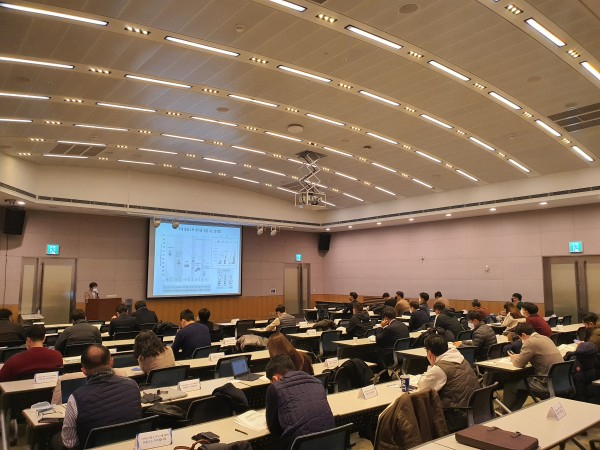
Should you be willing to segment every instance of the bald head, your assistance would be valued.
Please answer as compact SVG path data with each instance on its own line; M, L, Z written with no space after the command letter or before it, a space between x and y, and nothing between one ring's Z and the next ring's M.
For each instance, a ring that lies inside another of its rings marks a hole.
M84 373L89 376L112 367L112 358L108 348L98 344L94 344L86 348L81 357L81 363Z

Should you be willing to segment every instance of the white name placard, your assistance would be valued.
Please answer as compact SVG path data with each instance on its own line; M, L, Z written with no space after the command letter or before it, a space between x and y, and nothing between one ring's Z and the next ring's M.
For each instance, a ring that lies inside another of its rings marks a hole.
M298 325L300 327L308 327L308 322L304 321L303 322L299 322Z
M225 356L225 353L223 352L217 352L215 353L211 353L209 356L209 361L214 362L221 358Z
M376 388L375 385L370 385L364 387L360 389L359 394L359 398L364 398L365 400L379 396Z
M236 325L239 320L240 319L232 319L231 322L232 325Z
M55 372L37 373L34 377L34 383L37 384L48 383L52 383L56 384L58 381L59 376L59 372L57 371Z
M117 348L113 348L115 347L111 348L110 347L109 352L111 354L116 354L117 350Z
M327 369L332 369L337 367L339 363L337 356L332 358L329 358L325 360L325 365Z
M164 430L159 430L143 433L139 433L136 438L136 450L150 449L170 445L172 444L172 429L166 429Z
M566 416L566 412L563 407L560 403L556 403L556 404L551 406L549 410L547 415L547 419L553 420L557 421L560 420Z
M198 390L202 389L201 388L199 379L193 379L191 380L179 381L177 386L180 391L184 392L188 392Z
M307 335L316 335L317 333L318 332L314 329L309 329L306 331Z
M226 346L235 346L236 344L236 338L234 337L227 337L223 339L223 345Z

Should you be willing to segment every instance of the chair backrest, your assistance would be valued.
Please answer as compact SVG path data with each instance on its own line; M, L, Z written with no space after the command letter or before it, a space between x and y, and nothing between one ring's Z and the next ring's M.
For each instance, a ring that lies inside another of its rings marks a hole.
M100 327L100 333L107 333L109 331L110 325L106 324L102 324Z
M0 342L0 346L5 347L10 347L8 348L15 347L19 347L25 344L25 342L20 340L17 340L13 341L6 341Z
M144 323L139 325L140 326L140 330L153 330L153 329L156 324L154 323Z
M347 319L343 319L339 321L338 326L339 327L347 328L346 327L348 326L349 322L349 320Z
M177 383L186 379L190 366L188 365L178 366L151 370L148 375L147 382L151 387L157 388L177 385Z
M456 349L462 354L465 359L471 366L472 367L474 367L475 363L475 356L477 348L478 347L470 346L466 346L461 345L461 346Z
M473 391L468 401L468 406L470 409L468 413L468 425L471 426L475 424L479 424L495 418L494 408L493 404L494 400L493 395L498 386L498 381L493 384Z
M472 338L473 330L464 330L466 331L462 331L458 334L457 339L458 341L467 340L471 340Z
M468 329L468 319L464 316L460 318L459 321L460 324L463 329L466 330Z
M247 329L255 327L255 320L238 320L235 327L236 333L235 337L238 338L243 335L250 334L252 334Z
M294 333L298 333L299 331L299 326L289 326L285 327L281 327L280 331L282 334L287 336L289 334Z
M122 340L135 339L139 333L139 331L123 331L125 332L116 331L113 337L113 340Z
M488 360L502 357L502 348L508 343L498 343L492 345L488 348L487 357Z
M67 403L68 399L73 392L80 387L85 385L87 381L87 377L81 377L79 378L60 380L61 392L61 400L62 404Z
M394 367L398 369L399 362L404 359L402 356L397 354L396 351L401 350L406 350L410 348L411 337L407 338L397 339L394 345L393 357Z
M550 337L550 338L555 345L558 346L559 344L559 339L560 333L552 333Z
M85 349L91 345L95 344L95 342L84 342L86 343L67 344L64 351L64 356L66 357L77 356L81 356Z
M234 415L233 407L230 401L223 397L209 396L194 401L190 405L187 412L187 419L190 420L192 425L215 420L226 418Z
M328 331L323 331L319 339L319 344L320 356L321 356L337 352L337 348L333 341L341 340L342 335L342 331L333 330Z
M320 450L324 449L331 450L344 450L348 441L350 433L354 423L350 423L345 425L328 430L297 437L292 444L291 450Z
M575 389L572 377L572 367L575 361L572 360L562 362L553 364L548 373L548 385L550 397L561 396L569 396L575 392Z
M551 316L553 317L549 317L547 321L548 325L552 328L557 326L558 324L558 317L556 316Z
M335 373L333 381L334 385L334 392L342 392L347 391L352 389L352 383L350 377L351 375L350 370L347 366L341 365Z
M16 354L26 351L28 349L25 347L11 347L1 350L0 359L2 363L4 363L11 357Z
M174 336L178 333L176 332L180 329L179 328L175 326L173 327L164 327L160 330L159 335L162 336Z
M139 363L134 357L133 354L133 350L130 351L120 352L113 354L113 368L121 368L135 366Z
M496 335L502 335L504 331L505 331L507 327L505 326L493 326L492 329Z
M562 325L571 325L572 321L572 315L566 315L568 316L563 316L562 321Z
M137 433L152 431L159 416L152 416L123 423L95 428L90 431L85 444L84 449L88 449L136 438Z
M233 377L233 372L231 364L233 360L245 358L248 366L250 365L250 361L251 355L238 355L219 359L216 365L215 372L215 378L229 377Z
M223 331L220 327L219 329L215 329L210 331L211 342L217 342L222 340L223 338Z
M364 337L366 338L370 336L374 336L376 332L376 330L374 329L370 329L366 331Z
M193 359L198 358L208 357L211 353L215 353L220 351L220 345L209 345L211 346L200 347L195 349L192 356Z

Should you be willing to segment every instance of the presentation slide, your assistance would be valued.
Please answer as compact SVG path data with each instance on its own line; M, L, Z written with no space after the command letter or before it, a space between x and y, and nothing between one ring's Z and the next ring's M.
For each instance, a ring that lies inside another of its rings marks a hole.
M160 297L212 296L219 295L241 295L241 227L188 224L182 224L175 230L170 223L162 223L156 228L150 220L147 294L149 298Z

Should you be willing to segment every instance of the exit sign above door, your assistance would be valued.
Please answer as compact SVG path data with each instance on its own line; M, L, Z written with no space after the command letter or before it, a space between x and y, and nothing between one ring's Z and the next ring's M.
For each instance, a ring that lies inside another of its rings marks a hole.
M572 253L583 253L583 246L582 241L571 241L573 242L569 242L569 252Z

